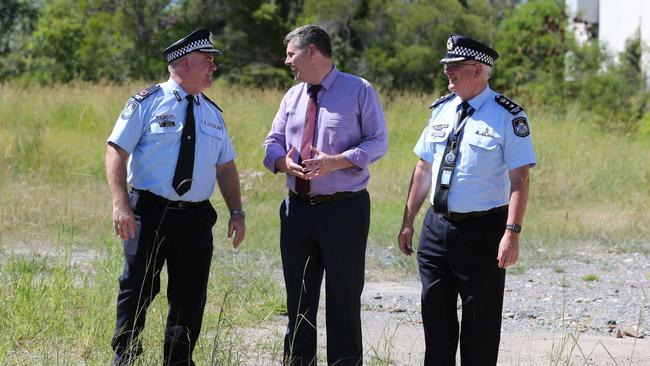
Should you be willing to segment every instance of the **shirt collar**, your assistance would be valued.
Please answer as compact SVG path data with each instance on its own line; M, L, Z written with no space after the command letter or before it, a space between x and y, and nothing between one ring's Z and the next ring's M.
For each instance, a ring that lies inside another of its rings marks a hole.
M170 89L175 96L178 95L178 96L181 100L185 100L186 96L189 95L174 79L170 77L167 82L169 86ZM198 105L198 96L194 96L194 100Z
M334 65L333 65L331 69L328 74L324 77L320 84L325 91L329 90L333 82L340 73ZM308 88L312 85L310 84L309 83Z
M487 86L477 95L473 98L467 101L469 104L475 111L479 109L485 101L486 101L495 93L490 89L489 85L485 85ZM460 100L458 104L463 103Z

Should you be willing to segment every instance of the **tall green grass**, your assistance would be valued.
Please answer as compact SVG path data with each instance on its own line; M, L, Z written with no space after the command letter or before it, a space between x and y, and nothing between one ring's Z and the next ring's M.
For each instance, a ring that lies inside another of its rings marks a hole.
M0 86L0 317L4 323L0 338L0 364L108 364L111 354L108 344L113 331L117 278L121 270L121 244L112 236L110 196L105 182L103 158L106 140L128 97L147 84L132 83L124 85L75 84L51 87ZM528 106L539 165L532 170L532 186L522 245L523 264L577 250L650 251L650 234L645 227L650 215L650 144L625 131L601 131L590 123L590 112L572 108L558 113L543 106ZM236 149L247 216L247 238L240 250L232 250L224 235L227 215L221 215L215 229L215 252L205 319L196 357L204 364L240 365L257 357L264 362L281 359L281 339L260 339L256 345L242 344L242 329L256 326L285 311L279 256L279 204L286 192L283 176L271 174L262 167L263 141L284 92L233 87L218 83L206 93L223 108L227 127ZM389 153L371 168L372 219L369 244L369 278L398 275L414 277L416 266L414 258L401 256L395 245L411 172L418 158L411 151L430 115L427 106L433 95L381 95L389 128ZM162 335L167 309L163 290L151 307L144 336L145 364L160 364ZM213 195L213 203L221 214L227 211L219 194ZM381 358L381 349L374 356Z
M103 157L106 139L127 98L145 84L134 83L120 86L79 84L42 88L19 88L8 85L0 86L0 198L3 208L1 226L3 243L51 241L63 214L76 217L70 224L77 228L76 244L88 245L109 234L110 200L104 180ZM627 131L602 131L589 122L591 114L587 111L572 108L558 113L541 106L528 108L539 164L532 171L532 185L524 238L529 246L553 252L568 241L618 250L647 250L648 234L642 226L649 219L650 189L649 141L637 139ZM284 176L272 174L262 167L263 142L283 93L279 91L241 88L217 84L206 93L223 107L227 126L238 154L236 161L242 176L243 194L248 213L249 236L244 249L274 250L277 245L277 211L284 192ZM372 245L394 246L411 172L417 158L411 150L428 119L430 95L382 95L389 131L389 150L386 156L371 167L372 223L370 236ZM219 194L214 194L214 201L220 211L225 211Z

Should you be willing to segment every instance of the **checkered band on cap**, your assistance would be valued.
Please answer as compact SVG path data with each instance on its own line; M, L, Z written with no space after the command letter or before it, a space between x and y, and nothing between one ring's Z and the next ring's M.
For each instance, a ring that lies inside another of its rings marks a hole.
M453 50L449 51L449 55L457 55L461 57L468 57L480 62L487 64L491 66L494 62L494 58L482 52L472 49L460 46L456 46Z
M209 39L205 38L206 39L201 39L190 43L179 49L171 52L167 56L167 61L170 62L198 49L207 48L213 48L213 46Z

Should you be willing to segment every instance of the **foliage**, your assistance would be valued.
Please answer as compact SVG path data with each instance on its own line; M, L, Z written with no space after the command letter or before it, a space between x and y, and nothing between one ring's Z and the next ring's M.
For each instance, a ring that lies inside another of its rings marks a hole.
M33 30L37 17L37 11L35 6L30 1L24 0L3 0L0 4L0 80L20 76L24 71L24 49L28 39Z
M456 0L361 0L324 2L313 0L305 0L303 23L316 22L328 29L332 38L334 60L342 70L358 74L390 90L410 90L429 91L433 88L438 95L446 92L446 85L438 62L444 53L447 36L452 33L461 33L489 42L494 35L500 12L513 4L506 1L478 1L460 2Z
M619 63L615 62L614 58L605 48L594 42L575 47L570 58L571 62L568 66L571 78L567 85L567 97L577 101L584 107L595 111L595 122L604 129L632 132L643 125L644 115L647 116L648 102L649 95L645 87L645 74L641 67L642 44L639 35L627 40L625 49L619 56Z
M558 102L557 97L562 95L563 87L565 55L572 43L572 39L566 29L568 25L564 1L554 0L527 1L517 8L501 24L496 47L501 56L494 76L496 89L507 91L515 95L522 95L554 102Z
M430 93L432 98L447 93L447 82L438 63L445 51L446 38L451 33L460 33L494 46L501 55L495 66L491 82L493 89L515 98L525 105L541 102L565 110L568 101L578 100L583 106L599 111L596 122L603 127L636 132L647 118L647 96L641 58L645 46L638 35L629 40L627 49L620 55L612 55L594 40L579 46L569 30L565 2L559 0L329 0L141 0L133 1L111 0L5 0L0 7L0 82L19 79L42 84L82 80L91 81L162 80L168 72L160 51L180 37L199 27L207 27L213 31L216 46L225 54L215 59L219 69L217 75L230 83L284 89L294 82L284 63L283 37L296 26L313 23L323 26L331 34L334 64L341 70L362 76L382 90L392 93L406 91Z

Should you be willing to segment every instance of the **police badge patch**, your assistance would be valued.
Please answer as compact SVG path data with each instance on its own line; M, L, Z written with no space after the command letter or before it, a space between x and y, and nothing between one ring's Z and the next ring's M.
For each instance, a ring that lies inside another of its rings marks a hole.
M527 119L524 117L519 117L512 120L513 128L515 135L519 137L525 137L529 135L530 133L529 127L527 123Z
M137 109L139 105L137 102L133 101L129 101L125 107L121 115L121 118L126 120L130 119L133 114Z

